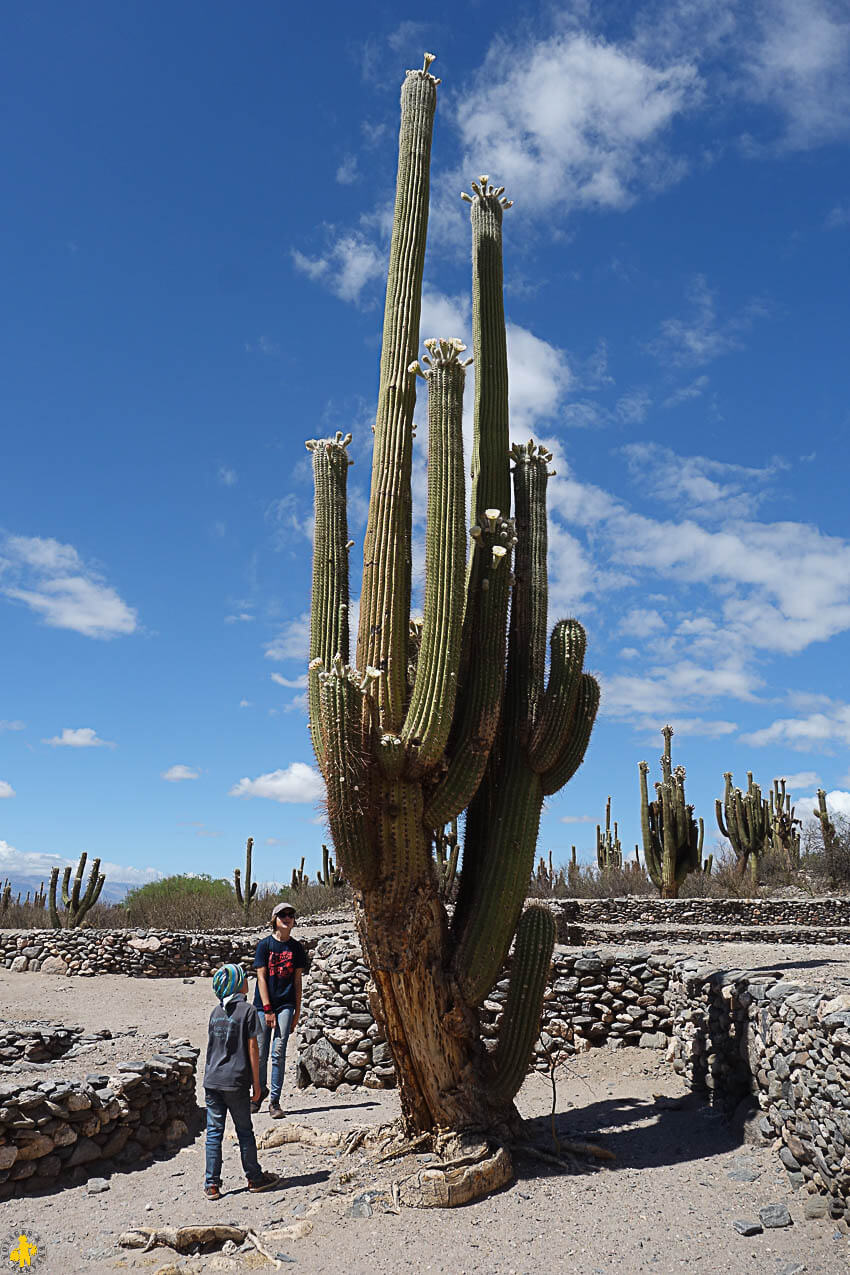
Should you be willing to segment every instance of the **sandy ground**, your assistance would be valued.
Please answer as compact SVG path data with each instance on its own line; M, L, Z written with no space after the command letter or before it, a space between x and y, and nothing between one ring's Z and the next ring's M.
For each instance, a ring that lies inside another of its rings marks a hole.
M0 1235L19 1223L39 1234L44 1248L32 1268L45 1274L129 1271L271 1270L259 1255L179 1257L165 1247L143 1254L116 1246L119 1233L134 1226L184 1225L215 1220L264 1228L291 1224L318 1202L308 1234L273 1245L307 1275L338 1269L352 1275L418 1270L452 1273L624 1275L663 1275L689 1268L701 1275L746 1271L758 1275L845 1275L850 1267L850 1237L845 1223L803 1219L803 1195L793 1193L773 1151L741 1145L725 1121L693 1097L655 1051L628 1049L615 1053L600 1049L575 1059L558 1075L555 1126L559 1137L592 1138L616 1153L613 1167L571 1173L529 1158L518 1159L516 1182L497 1195L458 1210L386 1212L376 1203L371 1217L350 1216L354 1195L393 1177L357 1153L344 1161L333 1153L296 1146L261 1151L262 1166L285 1175L281 1189L258 1197L247 1194L235 1142L226 1140L222 1201L215 1205L203 1198L203 1133L192 1144L140 1170L112 1175L108 1192L89 1196L84 1185L0 1203ZM207 980L134 980L112 975L91 980L0 972L0 1004L7 1020L46 1018L126 1034L116 1037L127 1059L144 1056L155 1033L167 1031L205 1049L207 1020L213 1003ZM394 1092L297 1091L291 1049L283 1101L291 1118L324 1129L348 1129L391 1119L398 1111ZM833 948L745 948L711 947L710 958L719 965L774 969L809 982L849 975L845 954ZM546 1077L531 1076L518 1100L542 1145L551 1145L551 1087ZM761 1206L786 1203L795 1224L745 1239L733 1229L734 1219L756 1218ZM97 1050L78 1060L78 1075L100 1068ZM263 1111L254 1121L257 1134L275 1125ZM734 1181L727 1175L743 1168L752 1181ZM198 1097L203 1104L201 1052Z

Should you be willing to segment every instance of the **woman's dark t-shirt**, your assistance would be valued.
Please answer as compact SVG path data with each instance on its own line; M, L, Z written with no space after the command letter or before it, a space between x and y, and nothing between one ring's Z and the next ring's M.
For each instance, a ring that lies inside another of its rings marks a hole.
M294 973L296 969L305 969L307 965L306 951L297 940L291 939L282 942L269 935L258 943L254 960L254 969L265 968L269 987L269 1001L274 1013L286 1007L295 1007ZM263 1002L257 981L253 1004L262 1011Z

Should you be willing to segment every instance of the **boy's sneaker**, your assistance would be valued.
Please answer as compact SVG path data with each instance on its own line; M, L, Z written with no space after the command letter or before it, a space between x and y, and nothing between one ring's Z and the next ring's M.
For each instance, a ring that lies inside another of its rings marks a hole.
M279 1119L283 1118L285 1114L277 1102L271 1102L268 1109L268 1114L274 1119Z
M267 1172L262 1172L260 1177L248 1183L248 1189L252 1192L262 1192L273 1188L281 1182L281 1176L279 1175Z
M250 1105L251 1114L258 1114L263 1102L269 1095L269 1088L261 1088L261 1090L259 1102L255 1103L252 1101Z
M216 1184L212 1184L204 1187L204 1193L206 1198L212 1200L220 1200L222 1197L220 1187Z

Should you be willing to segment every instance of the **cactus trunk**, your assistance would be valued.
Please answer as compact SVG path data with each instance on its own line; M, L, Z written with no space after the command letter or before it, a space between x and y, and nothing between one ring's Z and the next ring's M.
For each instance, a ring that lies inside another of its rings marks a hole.
M583 760L598 705L599 686L583 669L586 635L574 619L555 624L546 681L546 492L551 454L533 443L509 446L507 364L502 275L502 213L510 204L485 176L472 186L473 350L476 365L471 498L471 547L467 557L461 416L466 364L457 338L428 339L423 360L415 363L427 221L430 147L437 88L426 57L424 69L408 72L402 91L398 178L389 267L356 664L349 666L346 498L349 435L311 441L316 498L309 678L310 731L327 792L327 814L338 862L352 888L358 932L374 986L372 1007L393 1055L405 1124L410 1132L488 1130L502 1135L518 1121L513 1103L534 1046L555 931L546 909L523 906L532 870L542 801L565 784ZM428 385L428 456L424 618L410 622L411 472L416 372ZM478 1010L503 968L515 932L517 940L509 995L495 1054L486 1053L479 1030ZM457 904L450 925L442 894L458 863L457 815L467 811ZM473 1195L503 1184L509 1160L501 1148L491 1170L466 1184ZM516 525L510 517L512 461Z

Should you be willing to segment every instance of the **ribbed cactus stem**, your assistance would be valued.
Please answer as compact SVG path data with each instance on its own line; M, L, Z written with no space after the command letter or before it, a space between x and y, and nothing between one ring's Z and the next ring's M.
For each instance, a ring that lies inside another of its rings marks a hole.
M655 784L656 800L649 801L647 777L649 768L645 760L639 763L641 807L641 822L646 870L663 898L676 898L685 875L700 868L703 830L693 819L693 806L687 804L685 798L685 769L680 766L673 768L671 746L673 729L668 725L663 728L664 750L661 759L662 781Z
M621 844L618 835L618 826L616 820L613 825L613 833L611 823L611 796L609 795L606 803L605 826L604 835L600 825L596 826L597 848L597 864L600 871L606 871L622 868L623 861Z
M731 844L737 859L739 873L742 877L749 865L753 879L753 884L757 883L758 862L770 840L771 834L770 802L762 798L760 786L754 782L752 772L747 773L747 793L733 787L731 771L724 775L725 787L723 801L717 800L715 806L718 828Z
M381 669L387 675L375 692L379 726L385 732L396 733L402 724L406 691L406 657L410 600L411 478L415 384L408 370L417 353L429 203L430 152L438 82L429 72L424 69L408 72L402 87L398 169L387 285L373 457L370 507L364 546L364 563L356 665Z
M494 1072L493 1091L503 1102L512 1099L519 1090L525 1078L529 1061L539 1030L544 991L550 968L556 933L555 922L548 908L532 904L524 912L517 927L515 948L505 1009L500 1027L498 1044L493 1059Z
M407 774L412 777L427 773L441 763L453 720L459 673L466 547L465 489L463 466L462 413L466 361L459 359L465 348L459 340L433 341L425 342L430 354L423 360L428 370L419 369L428 384L429 447L428 452L428 496L426 528L424 617L414 684L401 738L407 753Z

